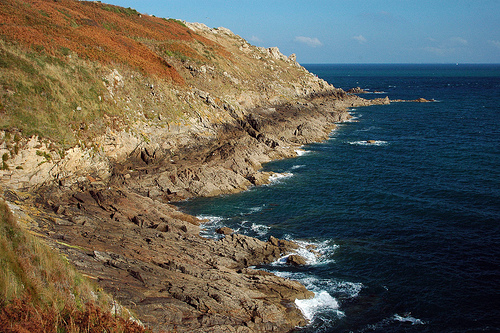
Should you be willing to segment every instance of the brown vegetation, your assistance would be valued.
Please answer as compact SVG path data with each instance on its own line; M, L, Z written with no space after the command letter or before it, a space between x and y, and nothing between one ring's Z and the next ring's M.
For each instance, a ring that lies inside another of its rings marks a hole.
M19 131L25 136L37 135L51 140L66 148L82 142L86 143L105 132L106 128L118 118L123 125L122 129L135 122L138 116L147 121L162 119L161 126L169 126L169 122L176 121L192 108L183 99L177 96L179 91L188 91L193 83L193 77L187 68L193 65L207 64L224 66L222 71L232 67L232 54L223 46L195 32L179 21L140 14L135 10L89 1L62 0L58 1L40 0L6 0L0 2L0 129ZM114 69L120 72L123 80L117 83L113 78Z
M15 221L8 207L4 202L0 202L0 332L32 332L146 332L143 327L123 316L115 316L102 308L111 306L111 299L79 274L55 252L36 238L26 233Z
M96 2L67 0L56 1L40 0L3 0L0 7L0 36L7 40L17 41L39 52L45 52L52 56L63 56L73 52L83 59L95 60L104 63L115 63L126 64L147 74L171 79L178 84L183 84L184 80L175 69L168 62L153 51L150 47L159 42L172 41L197 42L220 50L220 46L209 40L193 33L178 20L168 20L140 14L132 9L126 9ZM227 55L222 50L216 53Z
M21 299L16 299L0 310L0 332L5 333L43 333L60 332L77 333L81 332L96 333L106 332L113 333L119 333L123 332L132 333L137 333L148 332L143 327L136 323L119 317L112 316L109 312L105 312L91 302L86 306L85 310L79 310L69 307L65 307L62 311L58 312L53 308L41 308L34 305L29 297Z

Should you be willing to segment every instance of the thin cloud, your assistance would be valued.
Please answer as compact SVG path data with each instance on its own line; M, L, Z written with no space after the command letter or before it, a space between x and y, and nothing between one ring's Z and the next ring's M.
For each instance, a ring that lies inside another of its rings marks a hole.
M252 36L250 39L250 41L254 42L255 43L262 43L263 41L263 40L256 36Z
M360 35L359 36L355 36L352 38L358 41L358 42L362 44L362 43L366 43L367 41L367 40L364 36Z
M467 45L468 43L469 42L465 39L461 37L452 37L454 38L450 38L450 42L454 44L463 45Z
M496 48L500 49L500 41L496 40L489 40L489 42L488 40L489 44Z
M442 57L456 54L462 50L466 49L468 45L468 41L461 37L453 37L442 41L437 40L433 38L427 38L427 40L431 41L434 45L422 48L426 51L435 55Z
M314 38L302 36L297 36L296 38L295 36L295 41L298 42L303 43L311 47L318 47L323 45L319 39L318 38Z

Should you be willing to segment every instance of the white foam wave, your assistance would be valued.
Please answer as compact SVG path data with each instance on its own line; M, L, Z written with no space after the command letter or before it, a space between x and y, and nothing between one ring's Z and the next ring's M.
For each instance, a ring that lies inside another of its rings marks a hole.
M315 294L314 298L303 300L295 300L297 306L302 312L305 317L310 321L317 317L323 319L335 317L339 318L345 315L340 309L340 304L337 298L344 299L352 299L358 296L363 287L363 283L358 283L326 279L321 279L303 270L299 271L270 270L276 275L281 277L298 281ZM287 261L283 260L275 263L274 267L279 267Z
M197 218L203 221L200 227L200 235L204 237L211 238L219 238L220 236L215 231L219 228L223 226L223 221L227 219L224 218L219 216L201 215L198 215Z
M270 185L274 184L279 183L284 179L288 178L293 177L293 173L287 172L283 172L285 173L275 173L273 174L269 177Z
M388 142L387 141L377 140L365 140L363 141L353 141L348 143L352 145L373 146L383 146L388 144Z
M271 263L272 266L283 266L287 264L287 260L290 255L298 255L305 259L306 265L315 266L323 265L335 262L333 258L334 252L339 246L327 240L322 242L312 242L300 240L295 240L288 236L284 239L291 240L299 245L299 248L292 252L286 255Z
M300 240L294 240L299 246L295 254L297 254L303 257L308 265L319 265L328 264L334 262L333 257L334 252L339 246L327 240L322 242L312 242Z
M366 132L378 129L380 129L380 127L375 126L371 126L366 128L356 130L356 132Z
M413 325L418 325L416 324L422 325L426 323L420 319L415 318L413 317L409 314L405 314L402 316L395 314L392 318L396 321L405 322L409 322Z
M359 294L364 286L362 283L357 283L345 281L328 281L328 284L330 284L332 289L333 289L337 292L343 294L344 297L349 299L356 298Z
M423 325L427 324L425 321L412 317L410 313L406 313L403 316L396 314L392 317L386 318L374 324L370 324L365 327L358 332L364 332L379 331L385 327L391 326L392 323L396 322L407 323L411 323L411 325Z
M262 237L262 236L266 235L271 227L269 226L258 224L252 223L251 227L251 230L258 234L258 235Z
M297 155L298 156L303 156L311 152L307 150L306 150L301 147L301 148L295 150L295 151Z
M331 280L323 279L319 279L312 275L308 276L302 276L297 279L309 290L315 292L326 291L331 294L336 295L344 299L352 299L357 297L361 291L364 286L362 283L357 283L345 281Z
M274 274L284 278L296 280L303 284L309 290L315 293L314 299L299 299L295 300L295 304L302 312L305 318L311 321L317 317L322 319L331 318L332 313L335 317L340 318L344 316L344 312L340 310L340 302L335 298L337 295L343 299L351 299L357 297L363 286L361 283L355 283L343 281L337 281L318 278L305 272L277 271L273 271Z
M348 112L351 117L345 122L357 122L359 121L357 120L363 116L360 114L355 113L356 109L352 109L348 110Z
M258 206L249 208L249 210L247 214L251 214L259 212L263 210L266 205L267 204L265 204Z
M316 292L314 298L310 299L305 299L301 300L297 299L295 301L296 306L300 309L303 314L305 318L311 321L319 311L323 311L328 310L337 312L337 315L344 316L343 312L339 310L339 305L336 299L331 296L327 291L321 291L317 293Z
M290 169L294 170L305 167L305 165L295 165Z

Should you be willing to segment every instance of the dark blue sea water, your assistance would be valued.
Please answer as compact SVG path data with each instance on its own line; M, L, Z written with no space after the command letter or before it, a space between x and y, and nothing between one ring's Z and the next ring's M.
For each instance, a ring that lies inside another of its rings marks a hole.
M383 93L363 95L367 98L388 96L392 99L436 99L434 103L394 103L390 105L366 107L350 110L354 120L339 125L328 141L305 146L297 158L273 162L266 165L264 169L281 173L271 185L253 188L240 194L184 202L179 205L186 212L211 218L203 234L214 238L213 228L227 226L246 234L266 239L271 235L300 241L305 247L300 251L308 260L308 266L293 269L279 262L260 268L300 281L316 293L315 299L296 302L312 323L298 332L500 332L500 65L308 65L307 69L336 86L345 89L358 86ZM323 255L319 258L304 248L313 243ZM375 140L375 144L367 144L366 140Z

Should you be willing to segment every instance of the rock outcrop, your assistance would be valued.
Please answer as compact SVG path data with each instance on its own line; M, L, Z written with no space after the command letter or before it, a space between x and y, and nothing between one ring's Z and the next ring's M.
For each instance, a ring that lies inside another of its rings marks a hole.
M348 90L347 89L347 93L356 94L364 94L368 92L360 87L354 87L356 88L352 88Z
M220 240L205 239L199 236L199 220L176 210L173 206L132 193L126 189L92 184L77 192L58 187L46 187L31 199L15 196L14 192L10 192L10 201L27 204L29 200L39 211L36 230L61 251L85 274L94 279L124 305L134 311L146 324L155 329L188 332L224 331L225 327L248 332L287 331L307 323L294 304L295 299L311 298L314 294L299 283L281 278L272 274L248 268L249 266L276 260L296 247L294 243L273 238L266 242L242 235L232 234Z

